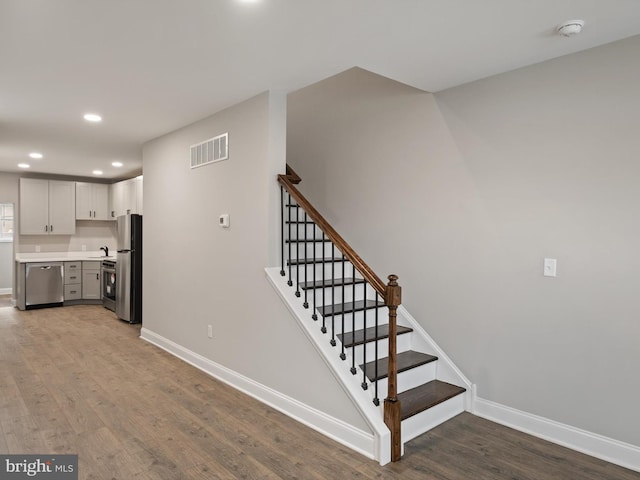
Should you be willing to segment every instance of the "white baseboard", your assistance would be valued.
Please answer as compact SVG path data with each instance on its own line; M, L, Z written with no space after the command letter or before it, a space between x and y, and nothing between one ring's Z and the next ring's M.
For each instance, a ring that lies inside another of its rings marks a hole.
M10 288L0 288L0 295L12 294L12 288L8 287Z
M589 455L632 470L640 472L640 447L619 441L597 434L525 412L481 398L477 397L473 401L474 414L492 421Z
M268 405L286 415L373 460L376 449L375 438L371 433L360 430L338 419L285 395L214 362L143 327L141 331L140 338L164 350L219 380Z

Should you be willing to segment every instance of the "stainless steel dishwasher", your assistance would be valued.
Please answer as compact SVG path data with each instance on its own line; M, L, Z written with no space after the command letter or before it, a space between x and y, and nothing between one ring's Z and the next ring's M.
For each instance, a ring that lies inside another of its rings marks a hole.
M49 262L45 263L26 263L25 296L26 309L50 306L61 306L64 300L64 287L63 262Z

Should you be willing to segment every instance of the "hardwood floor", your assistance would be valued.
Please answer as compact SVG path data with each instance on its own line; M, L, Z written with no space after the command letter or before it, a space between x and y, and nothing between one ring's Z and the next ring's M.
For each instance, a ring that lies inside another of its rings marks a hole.
M11 306L11 294L2 294L4 295L0 295L0 308Z
M138 338L140 328L121 322L101 306L78 306L21 312L11 307L0 308L0 453L78 453L80 479L115 480L242 479L430 479L447 480L490 479L586 479L640 479L639 474L549 443L468 414L463 414L409 443L403 461L382 467L253 399L229 387Z

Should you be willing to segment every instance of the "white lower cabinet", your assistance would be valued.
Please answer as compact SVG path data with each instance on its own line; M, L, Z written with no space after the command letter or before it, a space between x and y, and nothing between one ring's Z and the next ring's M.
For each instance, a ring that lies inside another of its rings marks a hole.
M82 262L64 262L63 266L64 270L64 301L77 300L82 299Z
M101 297L100 262L86 261L82 261L82 299L99 300Z

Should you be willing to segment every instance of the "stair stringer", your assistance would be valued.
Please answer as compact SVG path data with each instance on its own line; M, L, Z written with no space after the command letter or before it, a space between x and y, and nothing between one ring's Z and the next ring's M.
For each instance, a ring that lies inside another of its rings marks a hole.
M311 319L312 309L303 307L299 297L295 297L295 291L287 285L286 277L280 276L280 268L276 267L265 268L266 276L272 286L297 321L300 327L327 365L330 370L374 434L374 441L373 452L368 453L376 460L383 466L391 461L390 438L390 432L383 420L383 406L374 406L369 392L362 389L359 376L353 376L345 366L345 362L339 358L339 349L330 345L328 336L320 331L320 323Z

